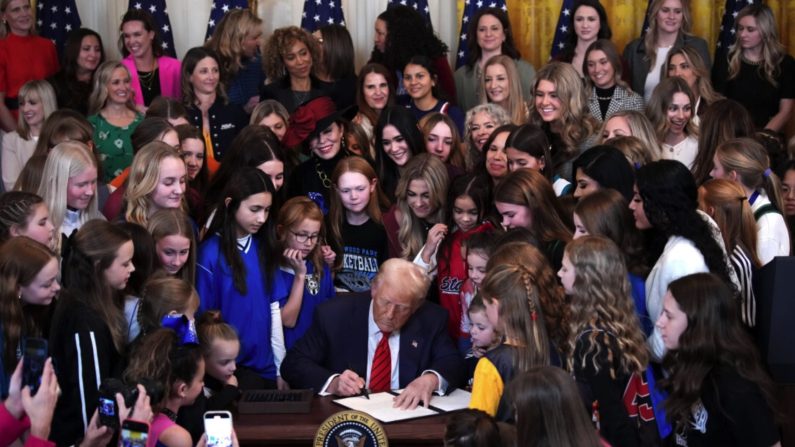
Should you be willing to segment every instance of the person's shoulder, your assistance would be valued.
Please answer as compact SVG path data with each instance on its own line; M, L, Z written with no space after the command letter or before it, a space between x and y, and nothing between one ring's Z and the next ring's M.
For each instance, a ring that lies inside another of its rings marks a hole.
M637 53L641 53L644 52L643 39L639 37L632 40L628 43L626 45L623 52L625 57L629 56L633 56Z
M200 257L205 258L214 256L214 253L219 253L221 240L220 239L220 235L216 233L211 235L199 244L199 253Z
M414 314L413 317L423 321L433 321L440 320L444 321L448 315L447 310L443 308L439 305L435 303L425 300L420 306Z
M175 424L163 430L158 439L158 443L169 447L192 447L193 443L189 432L184 428L179 425Z
M535 73L535 68L529 61L519 58L514 60L516 67L520 74L520 76L525 73Z
M317 305L316 311L319 316L334 320L345 321L346 324L351 323L349 319L338 319L342 314L348 318L352 316L359 310L365 308L369 308L371 299L368 291L365 293L361 293L338 295L324 301Z
M177 67L181 67L181 61L173 57L164 55L158 58L158 63L161 67L166 68Z
M706 48L708 47L707 41L701 37L691 34L685 34L683 37L683 41L685 46L697 47L701 47Z

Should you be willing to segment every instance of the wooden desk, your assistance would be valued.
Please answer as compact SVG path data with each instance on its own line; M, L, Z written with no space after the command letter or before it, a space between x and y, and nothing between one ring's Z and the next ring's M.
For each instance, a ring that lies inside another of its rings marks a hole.
M317 429L326 418L335 413L348 409L332 402L334 397L314 397L310 412L305 414L284 414L238 415L235 420L234 426L241 445L260 446L311 446ZM441 415L382 425L386 431L390 447L411 446L441 446L447 417L446 415Z

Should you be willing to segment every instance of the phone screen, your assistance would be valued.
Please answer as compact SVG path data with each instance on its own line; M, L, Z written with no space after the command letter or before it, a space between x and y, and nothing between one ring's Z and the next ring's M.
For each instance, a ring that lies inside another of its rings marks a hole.
M98 405L100 424L113 428L118 428L118 423L117 404L115 400L108 396L100 395Z
M205 430L207 437L207 447L232 447L232 420L230 412L207 412L204 419Z
M23 386L30 386L31 390L31 395L35 395L40 385L44 364L48 355L47 341L39 338L25 338L25 350L23 364Z
M122 447L146 447L148 435L148 425L143 423L126 420L122 426L121 433Z

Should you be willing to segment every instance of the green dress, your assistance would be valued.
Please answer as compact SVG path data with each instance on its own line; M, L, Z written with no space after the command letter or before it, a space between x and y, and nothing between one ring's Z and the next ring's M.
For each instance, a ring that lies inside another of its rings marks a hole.
M108 183L130 166L134 155L131 140L131 135L143 118L142 114L136 113L134 120L128 125L124 127L117 127L109 122L99 113L88 117L88 121L94 126L93 140L101 156L103 176L102 182Z

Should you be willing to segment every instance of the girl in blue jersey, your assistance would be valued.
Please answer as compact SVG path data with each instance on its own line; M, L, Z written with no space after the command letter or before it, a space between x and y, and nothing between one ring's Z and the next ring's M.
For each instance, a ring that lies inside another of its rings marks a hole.
M239 367L236 373L242 389L275 388L280 361L284 354L283 336L277 298L287 294L276 279L275 263L266 262L266 255L275 252L272 226L267 223L275 190L267 175L254 168L244 168L229 181L216 208L216 214L206 238L200 247L197 265L197 288L200 298L200 312L219 309L228 321L237 331L240 337L241 349L237 360Z
M285 344L288 349L302 336L310 326L315 307L322 302L335 295L329 263L333 264L336 254L326 245L322 245L325 233L323 213L317 204L311 199L305 196L297 196L288 200L280 209L276 227L278 250L281 255L279 274L281 283L290 287L289 294L279 298L279 302L284 333Z

